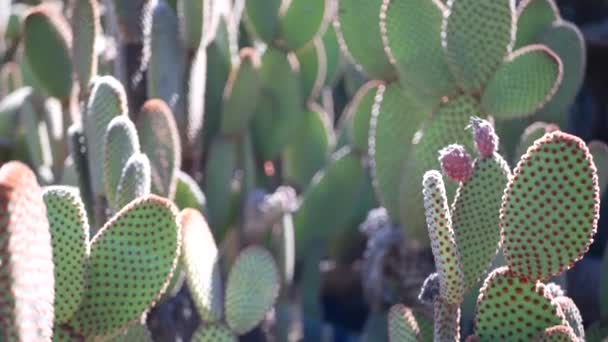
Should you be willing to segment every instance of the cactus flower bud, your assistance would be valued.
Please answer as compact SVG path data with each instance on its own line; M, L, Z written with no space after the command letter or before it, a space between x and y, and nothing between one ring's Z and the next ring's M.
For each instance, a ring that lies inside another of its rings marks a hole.
M488 121L475 117L471 117L470 122L470 126L473 130L473 135L476 149L481 157L489 157L493 155L498 149L499 139L495 132L493 127Z
M439 161L440 161L442 170L447 177L456 182L465 182L472 176L472 161L470 155L462 145L452 144L439 151Z

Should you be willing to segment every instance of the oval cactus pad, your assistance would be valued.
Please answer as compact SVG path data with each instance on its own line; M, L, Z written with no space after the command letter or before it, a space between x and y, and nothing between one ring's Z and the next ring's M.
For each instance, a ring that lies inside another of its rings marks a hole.
M586 145L582 140L575 136L557 131L545 135L531 146L518 164L504 194L500 215L504 252L507 262L515 274L533 280L546 279L567 269L585 253L592 242L596 229L599 212L599 191L595 165Z
M420 333L420 329L417 321L411 309L401 304L397 304L390 308L388 315L388 322L389 342L416 342Z

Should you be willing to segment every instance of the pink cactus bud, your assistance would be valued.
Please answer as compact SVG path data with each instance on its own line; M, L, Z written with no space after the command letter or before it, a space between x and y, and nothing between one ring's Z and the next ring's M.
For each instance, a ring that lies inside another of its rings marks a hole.
M452 144L439 151L439 160L444 174L453 181L458 182L465 182L472 176L472 161L470 155L463 146L456 144Z
M476 149L481 157L490 157L498 150L499 139L495 132L493 127L488 121L475 117L471 117L470 121L470 125L473 130L473 135Z

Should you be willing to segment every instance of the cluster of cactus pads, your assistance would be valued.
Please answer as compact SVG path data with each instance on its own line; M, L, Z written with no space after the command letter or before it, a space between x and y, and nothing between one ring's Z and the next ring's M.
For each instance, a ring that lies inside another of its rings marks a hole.
M497 152L498 138L489 122L472 117L470 127L477 156L474 160L462 145L450 145L440 151L439 161L444 175L459 186L453 201L449 204L442 173L433 169L424 173L423 194L427 225L437 271L426 280L419 299L432 303L434 310L431 329L428 317L418 317L416 312L400 304L393 307L389 315L389 333L392 341L428 340L429 336L441 341L460 341L460 308L465 292L470 291L477 281L485 275L500 247L506 261L505 266L495 268L486 276L478 296L472 340L487 341L504 340L585 341L585 332L578 308L556 285L543 283L570 268L581 258L593 241L599 214L599 187L595 163L587 145L577 137L560 131L548 132L535 141L521 158L512 174L505 160Z

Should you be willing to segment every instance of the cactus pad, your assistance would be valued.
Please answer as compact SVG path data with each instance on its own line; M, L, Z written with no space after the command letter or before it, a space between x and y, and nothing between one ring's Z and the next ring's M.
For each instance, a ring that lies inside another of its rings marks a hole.
M139 153L134 153L127 161L124 167L116 189L116 195L113 207L114 212L118 211L136 198L150 194L151 190L151 168L149 160L146 155Z
M460 253L464 276L465 289L469 289L474 286L486 270L496 254L500 242L499 213L502 201L503 192L511 174L509 167L500 155L495 154L491 157L475 159L471 178L467 182L461 183L457 191L452 208L452 223L458 248Z
M236 142L221 137L217 137L210 146L208 159L206 164L204 190L208 200L208 220L215 233L224 229L229 220L231 203L232 183L238 160L237 147Z
M536 42L538 34L555 21L559 20L559 11L554 1L555 0L524 0L519 3L516 13L517 24L515 48L519 48Z
M208 325L204 325L198 328L194 334L192 338L192 342L237 342L238 340L234 334L229 328L222 324L210 324Z
M500 220L505 255L507 263L515 274L533 280L546 279L567 269L585 253L593 240L598 219L599 207L599 191L595 165L585 143L580 138L559 131L547 134L536 142L521 159L514 171L514 175L505 191L500 212Z
M192 208L200 210L204 214L206 210L206 197L195 180L191 178L188 174L180 170L177 175L178 180L177 181L176 191L174 199L175 204L179 209Z
M388 315L389 342L417 342L419 339L420 329L417 321L411 309L401 304L397 304L390 308Z
M159 99L152 99L145 102L136 121L136 125L140 140L141 149L148 157L150 161L152 174L152 192L167 198L173 198L175 191L177 178L176 176L181 164L181 148L179 135L175 121L171 111L165 102Z
M494 73L505 57L511 50L515 36L515 17L514 0L449 0L448 5L449 9L445 13L442 31L442 42L450 68L457 81L464 90L470 93L479 92Z
M434 302L434 340L441 341L449 341L460 342L460 317L461 313L459 304L451 304L444 302L441 298Z
M384 0L380 17L380 21L382 37L388 56L398 72L400 81L411 84L415 87L422 88L422 92L436 98L453 95L457 91L457 87L453 80L441 47L441 24L444 13L447 9L440 0L420 0L410 1Z
M8 341L50 341L54 319L53 303L54 299L54 267L50 232L41 190L32 171L22 162L11 161L0 167L0 248L2 252L0 256L0 325L0 339Z
M206 221L199 211L192 209L185 209L180 214L179 218L182 229L182 250L181 259L185 268L187 283L198 312L204 322L215 322L221 320L223 309L222 293L223 291L221 275L219 267L219 257L218 250L211 232Z
M262 2L245 2L245 13L246 21L248 25L258 37L268 43L272 43L278 36L279 32L279 25L278 14L283 2L282 0L269 0Z
M205 118L205 111L207 92L207 78L208 74L207 69L207 48L199 47L196 51L190 66L190 71L188 84L187 111L185 134L185 139L187 143L185 148L192 148L195 152L202 142L202 136L201 135ZM226 80L221 80L217 84L224 84ZM220 113L218 109L216 114L218 117ZM212 68L216 70L221 68ZM217 87L211 87L212 90ZM191 2L187 0L183 2ZM210 69L210 73L214 72Z
M89 253L89 228L87 216L83 203L77 191L63 186L52 186L44 190L43 197L47 210L47 216L50 228L53 251L53 256L55 280L55 296L54 311L56 324L65 323L74 313L82 301L85 281L86 264Z
M551 327L544 330L535 341L542 342L574 342L585 341L579 339L574 333L570 327L562 325Z
M505 62L498 70L487 86L482 95L481 104L484 109L498 118L507 119L528 115L541 107L554 96L563 78L563 65L560 58L551 50L543 45L530 45L516 51L507 57Z
M557 304L553 303L544 284L524 279L519 277L510 271L508 267L501 267L496 269L486 278L477 301L477 312L475 320L476 332L481 341L512 340L531 340L546 328L565 323L564 316Z
M71 27L74 34L73 41L73 61L81 92L87 92L90 81L97 73L97 54L95 47L98 38L101 33L101 26L98 2L94 0L79 0L74 2L73 11L71 19Z
M425 173L422 184L426 219L436 268L439 275L440 283L440 300L444 300L448 304L459 304L462 299L464 288L464 281L459 253L456 243L443 181L441 175L438 171L432 170Z
M600 191L600 196L605 190L608 183L608 147L604 142L597 140L593 140L588 145L589 151L593 157L594 163L596 165L598 178L598 184Z
M554 298L554 302L558 305L564 314L567 324L572 330L577 337L579 341L585 341L585 331L582 317L578 308L572 299L563 295L558 297Z
M350 128L350 138L352 146L357 150L363 153L368 153L368 147L370 124L371 117L376 95L379 88L383 85L377 81L370 81L361 87L354 96L345 112L345 116L349 118L351 127Z
M313 101L317 98L325 83L327 71L327 57L322 38L315 38L314 40L295 52L300 65L300 68L302 80L302 92L307 101Z
M326 0L292 0L288 2L289 6L283 5L280 11L280 25L283 41L287 50L296 50L302 47L309 42L322 31L323 25L326 18L326 12L330 5Z
M70 323L76 330L86 335L104 335L123 328L128 324L136 321L160 296L166 287L177 264L180 246L180 231L177 220L177 210L173 204L167 200L154 195L148 195L130 203L105 224L92 240L89 267L88 281L83 302Z
M136 128L132 121L125 115L121 115L112 119L108 125L104 140L104 174L103 178L106 197L111 207L116 208L116 190L121 177L122 172L129 158L135 153L139 153L140 149L139 141Z
M252 246L242 251L233 264L229 274L225 296L225 312L227 325L237 334L243 334L251 330L259 323L274 304L280 288L278 269L270 253L263 248Z
M40 5L31 9L27 14L24 20L23 36L26 60L37 80L51 96L64 100L71 96L72 84L72 73L73 69L71 55L71 34L69 25L59 11L54 11L49 5Z
M395 79L397 75L385 52L381 37L380 28L378 24L378 16L380 12L383 0L370 0L366 1L354 0L343 0L338 2L339 9L337 18L334 23L342 50L354 60L354 62L361 66L365 73L374 79L391 80Z

